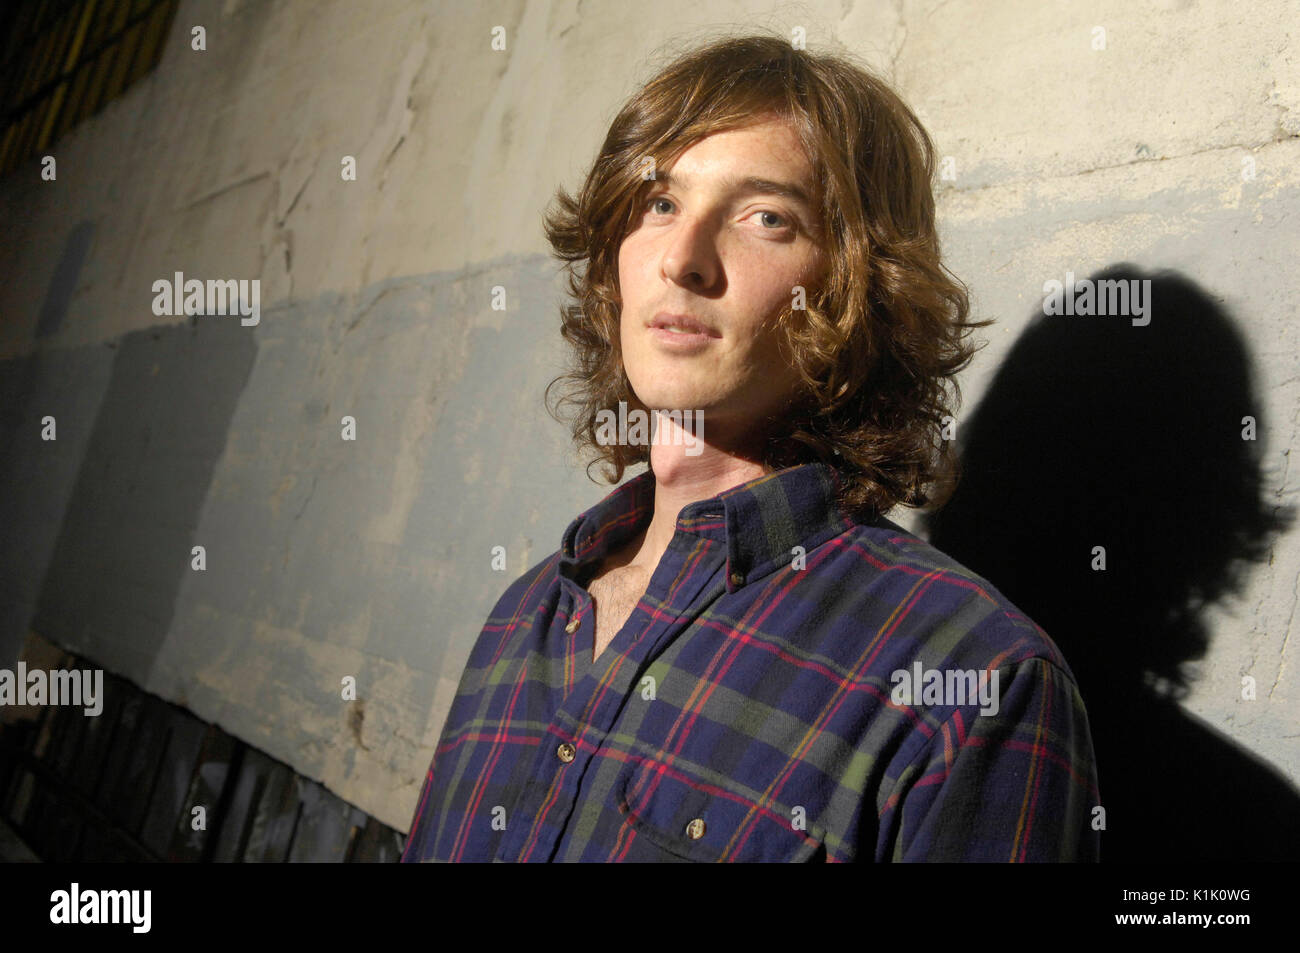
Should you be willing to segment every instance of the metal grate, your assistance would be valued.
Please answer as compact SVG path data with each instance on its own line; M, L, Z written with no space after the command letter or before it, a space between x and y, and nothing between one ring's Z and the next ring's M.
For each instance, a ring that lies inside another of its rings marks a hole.
M9 720L0 726L0 815L41 860L52 862L277 862L281 861L397 862L405 836L277 761L188 712L105 672L102 713L87 718L80 707L43 706L35 719ZM64 654L56 666L66 670L94 668L93 663ZM204 825L198 830L194 822L196 808L203 808Z
M157 64L179 0L12 0L0 9L0 105L4 124L0 132L0 176L9 172L25 159L45 153L65 132L101 109Z

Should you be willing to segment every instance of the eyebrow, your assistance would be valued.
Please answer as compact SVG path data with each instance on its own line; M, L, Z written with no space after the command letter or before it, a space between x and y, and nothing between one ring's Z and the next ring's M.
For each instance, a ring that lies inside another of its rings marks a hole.
M722 184L725 189L748 194L756 193L776 195L802 204L808 212L813 212L815 207L806 190L797 184L782 182L755 176L723 179ZM665 171L656 172L655 180L658 184L668 187L677 187L690 190L690 178L675 175Z

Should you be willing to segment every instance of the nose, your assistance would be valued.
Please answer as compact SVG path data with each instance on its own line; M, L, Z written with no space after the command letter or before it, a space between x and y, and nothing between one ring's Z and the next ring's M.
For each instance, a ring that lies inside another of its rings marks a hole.
M667 242L662 261L661 270L664 278L685 288L695 291L703 291L711 288L718 279L721 269L716 242L716 227L703 215L692 216L684 212L677 217Z

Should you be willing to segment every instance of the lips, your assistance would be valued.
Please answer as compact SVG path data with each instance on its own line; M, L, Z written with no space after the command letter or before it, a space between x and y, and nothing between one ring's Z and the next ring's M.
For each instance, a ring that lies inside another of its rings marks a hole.
M684 332L704 335L709 337L720 338L721 334L709 325L689 315L660 312L651 319L647 326L653 329L677 329Z

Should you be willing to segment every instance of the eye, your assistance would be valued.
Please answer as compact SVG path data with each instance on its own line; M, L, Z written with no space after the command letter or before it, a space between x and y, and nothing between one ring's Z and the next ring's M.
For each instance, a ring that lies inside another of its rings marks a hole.
M652 197L649 202L650 211L660 214L668 214L672 207L672 202L663 195ZM667 205L668 209L663 209L659 208L661 203Z
M766 217L764 220L765 227L772 229L780 228L789 224L783 216L771 211L765 210L756 214ZM768 219L775 219L775 222L768 221Z

